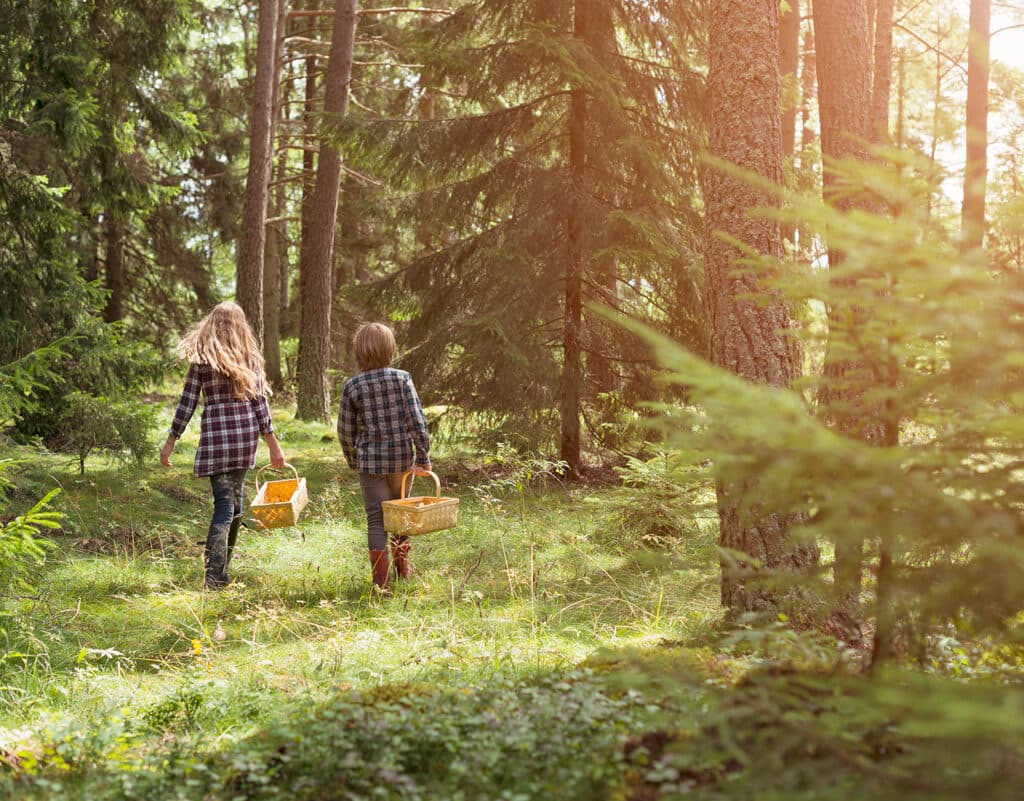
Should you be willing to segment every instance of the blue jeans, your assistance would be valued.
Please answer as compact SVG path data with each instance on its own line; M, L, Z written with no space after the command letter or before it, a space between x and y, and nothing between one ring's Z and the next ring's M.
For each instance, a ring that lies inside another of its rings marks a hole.
M388 540L383 523L383 510L381 505L382 501L400 498L402 473L375 475L359 473L359 479L367 518L368 538L368 549L376 551L386 550L388 546Z
M225 586L229 581L227 569L232 557L241 521L243 506L243 490L247 469L242 469L210 476L214 505L214 509L206 542L204 558L206 577L206 586L213 588Z

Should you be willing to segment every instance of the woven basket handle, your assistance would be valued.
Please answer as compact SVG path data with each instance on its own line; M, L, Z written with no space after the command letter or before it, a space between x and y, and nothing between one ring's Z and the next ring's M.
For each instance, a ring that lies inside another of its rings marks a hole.
M408 490L411 491L412 483L416 474L411 470L403 474L402 478L401 493L401 499L408 497L408 493L406 485L406 479L410 479L408 485ZM435 485L435 497L440 497L441 491L441 486L439 477L433 471L428 471L429 475L433 478Z
M269 469L282 469L280 468L275 468L271 465L268 464L261 468L256 472L255 479L257 487L257 494L265 484L261 485L259 481L259 477L262 472ZM291 464L286 462L284 468L290 469L294 475L294 479L298 480L299 478L296 468Z

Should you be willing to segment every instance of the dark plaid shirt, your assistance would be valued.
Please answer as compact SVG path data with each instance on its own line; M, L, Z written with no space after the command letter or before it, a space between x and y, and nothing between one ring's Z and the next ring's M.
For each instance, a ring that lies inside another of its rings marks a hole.
M257 397L249 400L238 400L233 396L229 379L205 364L191 364L169 433L177 438L181 438L202 395L204 406L201 419L200 440L195 459L194 474L198 477L209 476L254 466L259 436L273 432L269 406L261 379L257 385Z
M429 434L419 399L410 374L390 367L362 372L347 381L343 390L337 427L338 434L346 461L350 467L364 474L383 475L404 472L414 464L429 465Z

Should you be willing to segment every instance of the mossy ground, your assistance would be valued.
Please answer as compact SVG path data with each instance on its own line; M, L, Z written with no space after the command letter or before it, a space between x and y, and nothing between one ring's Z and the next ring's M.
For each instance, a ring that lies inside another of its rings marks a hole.
M662 551L636 550L617 527L613 487L569 486L540 479L506 459L499 465L455 451L455 437L443 441L434 458L447 490L461 499L459 528L415 539L412 552L417 574L384 600L371 589L361 500L354 475L345 468L330 426L295 422L289 410L276 410L275 425L290 460L307 479L311 499L299 527L271 531L243 530L231 587L219 593L202 590L201 544L210 512L208 483L190 476L197 432L191 430L179 444L170 470L155 463L129 467L93 458L84 477L60 457L25 452L13 506L25 504L57 485L63 488L55 506L66 515L33 597L20 599L13 653L1 669L3 747L10 753L30 750L59 731L84 734L117 720L162 721L153 734L124 749L158 750L185 715L187 740L221 750L262 730L283 707L370 692L379 698L544 679L570 673L601 649L700 641L719 624L713 528ZM203 688L192 710L184 700L190 687Z

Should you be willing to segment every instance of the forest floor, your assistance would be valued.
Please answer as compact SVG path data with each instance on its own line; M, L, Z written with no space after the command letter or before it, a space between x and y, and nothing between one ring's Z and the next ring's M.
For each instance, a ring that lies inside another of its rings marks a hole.
M58 485L62 491L53 505L65 515L34 596L21 599L13 652L0 667L0 755L23 776L18 787L48 796L53 778L30 780L39 768L67 763L60 776L61 792L132 797L124 787L113 791L104 775L121 763L148 765L172 751L223 753L267 732L301 707L342 697L395 699L461 692L463 705L479 692L497 692L504 707L529 690L559 697L569 693L566 677L586 687L593 670L579 667L608 649L694 647L695 661L712 655L697 648L720 625L714 519L696 525L697 535L666 550L638 550L619 524L615 486L563 486L539 465L504 457L482 461L439 448L434 460L449 493L461 497L459 528L414 539L412 555L417 574L384 600L371 589L361 498L355 477L345 466L330 426L295 422L288 411L276 410L274 421L288 457L309 483L310 502L298 527L271 531L243 529L232 569L234 583L223 592L202 591L202 545L210 511L208 482L190 476L198 426L180 441L171 470L154 463L128 467L94 457L83 476L64 458L25 451L17 483L16 512ZM521 722L541 738L565 739L579 722L530 720L556 711L532 706ZM590 711L597 719L617 718L625 693ZM603 759L593 769L601 786L620 766ZM397 792L417 781L391 769ZM538 778L540 794L556 778ZM512 782L529 797L528 782ZM614 736L604 747L622 751ZM122 774L139 783L139 770Z
M1011 798L1012 790L991 779L991 755L1024 737L1024 693L970 672L983 666L950 646L943 679L916 671L870 680L844 668L842 648L814 632L793 632L781 621L725 631L718 596L717 519L707 517L711 488L695 499L683 536L650 549L637 539L637 522L664 514L656 489L633 490L608 482L563 486L539 462L514 457L504 448L488 458L460 453L458 437L441 437L434 458L447 492L461 498L459 528L414 539L415 576L383 599L371 589L361 497L353 474L344 467L331 426L295 422L289 410L277 409L274 421L288 456L309 483L310 503L298 528L243 531L229 589L202 591L202 546L210 510L208 484L190 477L197 431L186 434L168 471L155 463L132 467L92 458L83 477L68 459L23 449L10 517L59 486L55 507L65 515L33 594L19 599L16 618L0 621L8 633L0 663L0 798L82 801L276 799L323 801L366 799L590 800L658 801L676 798ZM933 765L948 765L955 783L937 784L927 778Z

